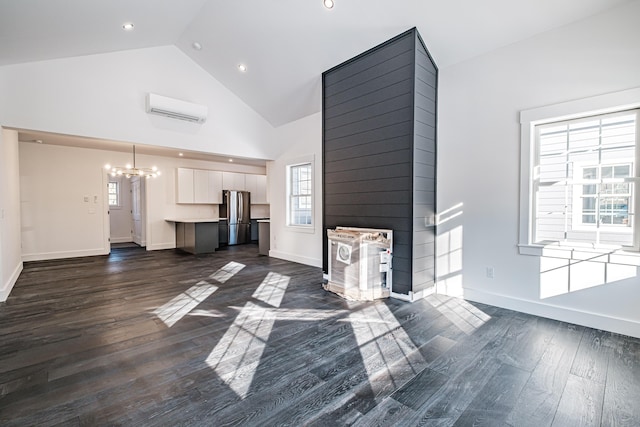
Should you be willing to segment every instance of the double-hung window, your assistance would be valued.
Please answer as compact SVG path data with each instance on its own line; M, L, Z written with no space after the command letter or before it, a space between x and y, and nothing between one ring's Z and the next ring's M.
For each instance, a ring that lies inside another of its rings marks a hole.
M312 216L313 211L312 200L312 162L306 162L287 166L287 180L288 195L287 206L288 204L287 225L292 226L310 227L313 225Z
M639 251L640 217L640 111L637 107L640 99L633 105L624 105L578 114L569 114L561 108L551 108L547 111L523 114L523 138L521 198L521 224L520 243L521 253L540 254L531 248L586 249L610 253L618 249ZM550 115L559 112L565 113L556 118ZM635 91L635 96L640 95L640 91ZM538 113L541 120L535 120Z
M536 138L537 154L534 179L535 243L563 242L598 245L634 246L634 188L636 161L637 110L544 124L536 126Z

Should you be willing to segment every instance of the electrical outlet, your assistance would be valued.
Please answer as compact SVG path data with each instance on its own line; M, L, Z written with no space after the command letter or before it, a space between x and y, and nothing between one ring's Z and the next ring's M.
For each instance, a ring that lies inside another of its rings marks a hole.
M486 269L486 277L492 279L494 278L494 267L492 266L487 266Z

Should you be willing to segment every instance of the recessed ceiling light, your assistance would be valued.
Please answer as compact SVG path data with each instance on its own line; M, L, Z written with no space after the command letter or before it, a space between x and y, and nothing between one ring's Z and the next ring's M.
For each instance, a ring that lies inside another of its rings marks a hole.
M233 162L233 158L232 160L231 158L227 161L232 162Z
M332 9L334 6L334 1L332 0L323 0L323 2L324 6L328 9Z
M184 155L181 151L179 154L180 157L184 156Z
M40 139L36 139L32 141L36 143L42 144L44 142Z
M134 24L129 22L123 24L122 27L125 31L132 31L134 28Z
M202 49L202 45L199 42L195 41L192 44L192 48L199 51L200 50Z
M246 72L247 70L247 69L246 65L242 64L239 64L238 66L238 70L242 72Z

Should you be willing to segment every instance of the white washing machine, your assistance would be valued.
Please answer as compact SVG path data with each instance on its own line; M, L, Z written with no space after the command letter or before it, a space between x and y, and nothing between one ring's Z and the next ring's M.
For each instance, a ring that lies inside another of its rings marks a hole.
M391 288L391 268L392 230L366 229L338 227L334 230L327 230L327 236L329 241L328 258L328 282L325 288L349 299L370 300L389 296Z
M338 241L337 244L336 256L336 260L343 263L347 265L351 265L351 259L353 250L353 246L351 244Z

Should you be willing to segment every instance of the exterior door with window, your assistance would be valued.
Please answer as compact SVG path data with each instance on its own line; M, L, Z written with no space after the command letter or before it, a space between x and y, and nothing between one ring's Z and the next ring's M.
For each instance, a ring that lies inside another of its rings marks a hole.
M146 246L144 233L143 192L143 188L144 182L138 177L131 177L131 187L132 207L131 211L132 215L132 234L133 242L141 246Z

